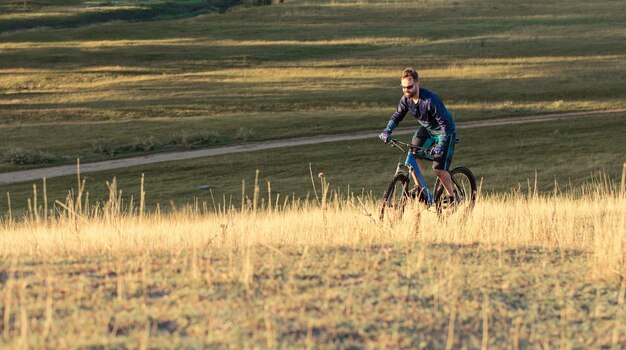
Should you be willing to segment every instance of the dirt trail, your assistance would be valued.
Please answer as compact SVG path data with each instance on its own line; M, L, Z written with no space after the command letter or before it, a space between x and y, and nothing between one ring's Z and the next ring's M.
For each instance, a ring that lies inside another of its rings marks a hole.
M156 163L205 157L278 148L333 142L377 138L378 132L371 131L348 134L324 135L250 143L239 145L175 152L155 154L129 158L81 164L80 169L81 173L89 173L122 168ZM457 123L457 127L461 129L501 125L531 123L578 117L585 115L625 113L626 109L576 112L542 115L513 117ZM76 165L59 166L4 173L0 174L0 185L16 183L76 174ZM415 125L411 128L403 128L395 131L394 134L407 134L415 132Z

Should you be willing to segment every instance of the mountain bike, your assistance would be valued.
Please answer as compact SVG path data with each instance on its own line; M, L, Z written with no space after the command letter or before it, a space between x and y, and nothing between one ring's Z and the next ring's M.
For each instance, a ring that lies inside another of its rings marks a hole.
M450 201L442 182L437 178L433 187L433 192L429 191L426 183L419 169L416 159L422 159L428 161L435 161L429 149L402 142L391 138L390 145L404 151L403 146L408 148L407 157L404 163L399 163L395 173L384 192L380 209L380 218L382 222L386 215L392 222L401 218L407 204L417 200L428 208L434 207L438 216L455 211L468 211L472 209L475 203L477 192L476 180L472 172L465 166L456 166L449 170L457 196L456 200ZM455 138L454 143L459 143L461 139ZM414 185L410 188L411 180Z

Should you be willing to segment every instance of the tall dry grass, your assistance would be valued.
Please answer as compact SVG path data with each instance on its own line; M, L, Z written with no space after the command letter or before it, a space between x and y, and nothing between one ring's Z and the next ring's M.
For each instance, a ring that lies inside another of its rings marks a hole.
M626 235L624 231L626 195L607 180L567 193L540 194L533 190L481 196L470 213L456 212L443 219L415 203L397 222L379 222L375 197L339 194L323 178L311 199L283 198L255 184L253 194L242 193L244 205L235 207L223 200L154 212L145 212L143 189L136 203L125 203L114 179L109 185L110 199L103 203L91 203L79 175L79 188L62 203L47 204L44 188L33 193L30 213L21 219L5 216L0 222L0 347L13 348L121 347L128 348L336 348L340 345L376 348L483 348L516 344L514 348L537 347L587 348L602 347L618 349L626 342L624 315Z
M315 188L316 198L306 200L272 194L269 182L265 196L257 183L251 197L242 194L244 204L237 208L226 203L202 203L161 212L144 213L143 185L139 202L124 204L114 179L109 185L110 199L103 203L90 203L82 187L74 194L70 193L65 203L57 202L49 210L45 195L34 191L30 213L19 220L8 216L0 220L0 256L1 260L99 256L129 256L141 254L179 253L210 248L242 251L258 245L272 248L312 246L331 247L347 246L352 247L413 242L432 244L443 243L465 245L479 244L490 249L506 250L531 247L553 250L571 250L583 253L599 278L626 277L626 197L623 190L605 178L590 185L562 194L556 185L554 193L542 194L534 190L480 196L473 211L466 213L454 213L442 219L433 212L417 204L412 205L401 219L392 223L381 223L378 219L378 201L369 195L339 195L322 179L321 188Z

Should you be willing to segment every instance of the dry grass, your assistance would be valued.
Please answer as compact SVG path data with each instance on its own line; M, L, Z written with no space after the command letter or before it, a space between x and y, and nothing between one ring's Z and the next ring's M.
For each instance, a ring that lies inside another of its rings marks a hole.
M88 198L83 198L84 205L71 200L68 205L58 202L45 219L42 205L21 221L3 219L0 253L5 261L15 258L88 257L93 255L156 253L166 252L180 254L178 250L210 248L221 249L238 249L244 246L287 246L354 247L414 242L433 244L481 245L489 249L516 249L526 247L539 247L552 250L573 250L588 253L589 261L602 276L625 276L624 254L626 249L624 226L626 202L606 184L595 188L587 188L572 194L549 195L512 193L481 198L472 213L455 213L444 219L438 218L433 211L416 204L409 214L392 223L380 223L377 218L377 201L356 197L318 199L321 204L299 199L274 197L269 205L264 197L261 201L248 198L243 208L235 208L223 203L212 204L204 203L163 213L140 213L139 206L121 204L113 194L108 202L89 205Z
M204 203L166 213L143 213L143 204L123 206L114 183L110 184L111 198L107 203L91 204L80 193L47 214L33 196L31 216L19 221L4 219L0 224L2 327L4 346L78 347L299 348L375 347L432 348L469 346L520 347L622 347L626 342L626 314L623 309L626 270L625 195L615 192L616 187L602 182L569 194L540 195L515 193L481 198L471 214L455 213L441 221L433 212L417 208L390 226L375 221L377 206L374 200L352 196L342 198L329 191L323 181L321 195L312 202L272 196L270 189L263 200L258 186L241 211L223 204Z

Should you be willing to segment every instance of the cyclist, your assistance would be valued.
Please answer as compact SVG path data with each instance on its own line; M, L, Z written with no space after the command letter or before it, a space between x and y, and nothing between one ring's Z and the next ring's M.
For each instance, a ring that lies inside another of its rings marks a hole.
M448 171L454 150L454 142L456 134L456 126L452 116L440 99L435 93L420 87L417 70L407 67L401 74L401 86L403 94L396 111L392 114L387 126L379 136L383 142L388 143L392 132L404 118L408 112L415 117L421 126L415 133L412 139L412 144L421 147L428 148L432 147L430 153L434 156L433 169L435 174L440 180L448 194L449 203L457 203L459 199L454 189L451 177Z

